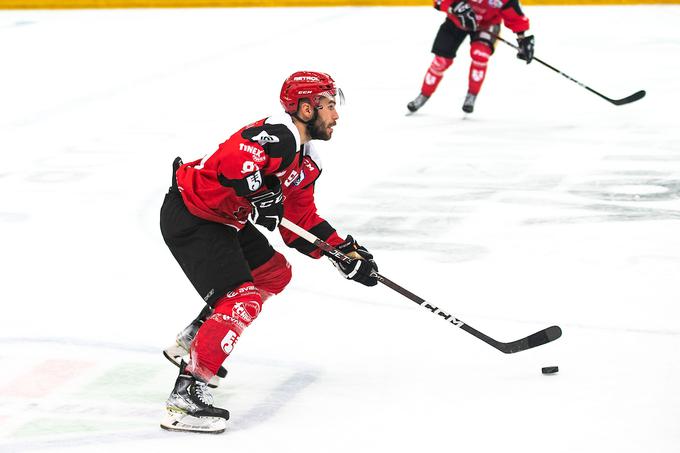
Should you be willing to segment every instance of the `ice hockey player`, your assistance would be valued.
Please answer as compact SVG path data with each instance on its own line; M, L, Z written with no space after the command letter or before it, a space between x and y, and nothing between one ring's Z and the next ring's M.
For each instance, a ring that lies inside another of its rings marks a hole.
M372 255L350 235L343 239L330 224L318 215L314 199L314 185L321 172L321 164L310 140L330 140L339 116L335 106L342 101L342 94L331 77L325 73L304 71L293 73L283 84L279 98L285 111L242 127L211 154L202 159L183 164L178 157L173 164L172 184L161 207L160 226L165 242L186 275L207 305L198 318L180 334L189 350L188 360L180 362L179 376L166 403L167 413L160 426L167 430L217 433L225 430L229 412L213 405L207 385L233 350L242 333L259 315L264 301L283 290L292 278L291 267L284 256L275 250L255 224L274 232L285 213L287 219L314 233L352 258L351 265L331 260L344 277L368 286L377 285L376 266ZM287 245L313 258L320 258L323 252L294 234L280 227L280 234Z
M465 113L473 113L476 98L486 75L488 61L494 50L496 38L500 31L501 22L516 34L519 48L517 57L529 63L532 61L534 52L534 36L524 36L529 28L529 19L523 14L518 0L435 0L435 8L446 13L447 17L436 35L432 49L434 58L425 76L420 93L414 100L408 103L407 107L410 112L415 112L423 106L435 91L445 72L452 64L459 48L466 36L470 36L470 53L472 60L469 72L469 81L468 90L462 108Z

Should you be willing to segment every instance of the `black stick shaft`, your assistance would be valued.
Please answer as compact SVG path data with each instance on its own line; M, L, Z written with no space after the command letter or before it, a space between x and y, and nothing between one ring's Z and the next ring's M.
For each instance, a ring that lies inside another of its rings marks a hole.
M642 98L647 94L643 89L627 97L620 99L612 99L602 94L570 76L537 57L533 57L534 60L547 67L562 76L603 99L615 105L622 105L637 101ZM518 46L508 41L497 35L493 35L499 40L513 48L519 50Z
M376 272L377 279L381 283L455 326L465 331L506 354L513 353L532 348L552 341L560 337L562 332L558 326L553 326L542 330L522 339L507 343L500 342L475 329L454 316L429 303L425 300ZM353 260L337 249L296 224L283 217L280 225L308 241L320 249L346 263L350 263Z

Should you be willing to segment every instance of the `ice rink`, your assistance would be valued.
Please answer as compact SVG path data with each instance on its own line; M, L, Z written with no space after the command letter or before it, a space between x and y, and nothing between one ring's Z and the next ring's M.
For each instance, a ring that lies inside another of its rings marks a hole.
M466 92L469 59L467 42L431 101L418 114L406 117L406 103L415 97L431 59L430 46L443 15L428 7L400 8L0 11L0 240L2 245L0 339L0 451L159 452L617 452L680 453L680 83L680 6L562 7L526 7L536 39L536 55L613 99L646 88L648 97L628 106L615 107L537 63L523 64L509 47L499 42L474 114L464 117L461 107ZM276 233L268 236L293 265L294 278L286 292L268 301L227 362L229 376L215 393L216 403L232 411L229 431L217 436L163 432L158 426L177 372L160 353L201 309L203 304L164 245L158 226L158 215L175 155L194 160L210 152L241 126L279 111L278 94L283 78L301 68L331 72L347 96L332 141L318 144L325 170L317 186L318 211L343 235L350 233L373 252L384 275L496 339L510 341L558 323L564 336L550 345L506 356L383 286L368 288L343 280L326 260L314 261L284 246ZM560 373L544 377L541 366L559 365Z

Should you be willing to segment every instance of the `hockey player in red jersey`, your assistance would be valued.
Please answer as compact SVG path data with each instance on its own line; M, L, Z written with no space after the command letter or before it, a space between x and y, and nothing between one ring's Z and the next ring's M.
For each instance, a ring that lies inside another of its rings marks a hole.
M420 93L414 100L408 103L407 107L410 112L415 112L421 108L434 93L446 70L452 65L458 49L467 35L471 36L470 54L472 61L470 66L468 91L462 109L467 113L472 113L476 99L486 75L488 61L494 50L496 38L500 31L501 22L517 35L519 51L517 57L529 63L533 60L534 46L534 36L524 36L529 28L529 19L523 14L518 0L435 0L435 8L446 13L447 17L437 33L432 49L435 56L425 76Z
M265 301L285 288L292 276L290 265L282 254L274 250L255 224L274 232L285 213L287 219L314 233L352 258L351 265L331 260L344 277L368 286L377 285L376 266L372 255L349 235L343 239L330 224L317 214L314 198L314 185L321 172L321 163L310 140L329 140L339 117L336 107L342 96L333 79L327 74L307 71L293 73L283 84L280 99L284 112L252 123L238 130L213 153L202 159L183 164L178 157L173 164L173 181L161 208L160 225L165 242L206 305L195 321L179 334L176 350L183 351L170 357L178 361L180 369L175 386L166 403L167 415L160 427L181 431L220 432L225 429L229 411L214 406L206 385L222 370L221 365L231 353L244 330L257 318ZM286 229L280 228L281 236L287 245L313 258L321 258L321 251ZM182 353L189 354L185 362Z

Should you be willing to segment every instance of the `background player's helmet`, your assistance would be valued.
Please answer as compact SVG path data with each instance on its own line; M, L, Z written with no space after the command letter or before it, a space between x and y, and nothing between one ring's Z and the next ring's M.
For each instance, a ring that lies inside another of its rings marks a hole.
M285 111L290 114L297 112L298 104L301 99L309 99L315 107L318 107L321 97L335 98L338 95L338 104L344 99L341 90L337 88L335 82L331 76L325 73L309 71L298 71L289 76L284 82L280 94L280 101Z

